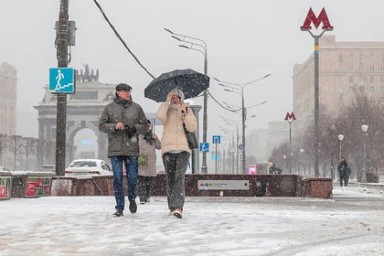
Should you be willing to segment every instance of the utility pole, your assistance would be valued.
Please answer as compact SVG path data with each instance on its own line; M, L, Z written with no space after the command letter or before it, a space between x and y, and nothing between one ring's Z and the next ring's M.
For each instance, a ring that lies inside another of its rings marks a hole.
M62 93L58 93L57 96L56 130L56 175L60 176L64 176L65 168L66 139L66 116L67 98L66 94ZM57 53L58 67L68 67L68 55L69 33L68 8L69 6L69 0L60 0L60 6L58 27L57 40L56 39Z

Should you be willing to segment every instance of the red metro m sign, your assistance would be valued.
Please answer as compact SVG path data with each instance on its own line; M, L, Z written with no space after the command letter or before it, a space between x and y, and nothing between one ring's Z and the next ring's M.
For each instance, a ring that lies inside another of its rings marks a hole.
M289 113L290 112L287 112L285 117L284 120L290 122L292 122L296 120L296 118L293 112Z
M322 29L329 31L333 30L333 26L330 23L326 13L325 9L323 8L318 16L319 17L316 17L311 7L305 19L303 26L301 26L301 30L304 31L308 31L312 29L311 24L312 22L317 30L317 28L318 28L321 23L323 23L323 25Z

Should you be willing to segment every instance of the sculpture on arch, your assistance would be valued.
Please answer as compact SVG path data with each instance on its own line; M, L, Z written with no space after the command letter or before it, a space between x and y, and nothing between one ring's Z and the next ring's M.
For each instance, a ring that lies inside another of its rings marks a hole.
M96 73L92 68L90 71L89 64L83 64L84 68L84 71L82 68L80 71L80 75L78 70L75 70L76 83L77 82L98 82L99 80L99 69L96 69Z

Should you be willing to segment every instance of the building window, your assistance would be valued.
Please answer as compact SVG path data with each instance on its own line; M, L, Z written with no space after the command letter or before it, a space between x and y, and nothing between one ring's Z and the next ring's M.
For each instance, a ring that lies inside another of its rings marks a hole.
M338 71L341 72L342 72L343 66L343 56L344 55L340 54L338 56Z
M349 83L353 83L354 81L352 74L350 77L349 75Z
M374 53L371 53L370 60L370 71L373 72L374 72L375 58L375 57Z
M374 92L374 86L371 86L370 89L370 93L373 94Z
M340 86L344 85L343 84L343 76L339 75L338 78L339 87Z
M339 54L338 58L338 62L341 63L343 62L343 55L341 54Z
M374 67L371 63L370 70L370 72L374 72Z
M76 94L72 94L71 97L72 100L97 100L98 98L98 92L96 91L77 91Z
M360 72L364 72L364 55L361 53L359 57L359 64Z
M352 52L349 57L349 71L352 72L353 72L353 57Z
M373 83L374 83L375 79L374 80L374 76L370 76L370 82Z

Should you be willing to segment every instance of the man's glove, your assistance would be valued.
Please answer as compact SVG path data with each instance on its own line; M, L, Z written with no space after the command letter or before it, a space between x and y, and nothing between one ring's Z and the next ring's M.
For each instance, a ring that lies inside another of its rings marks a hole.
M129 139L133 137L137 130L135 126L131 126L125 125L125 131Z

